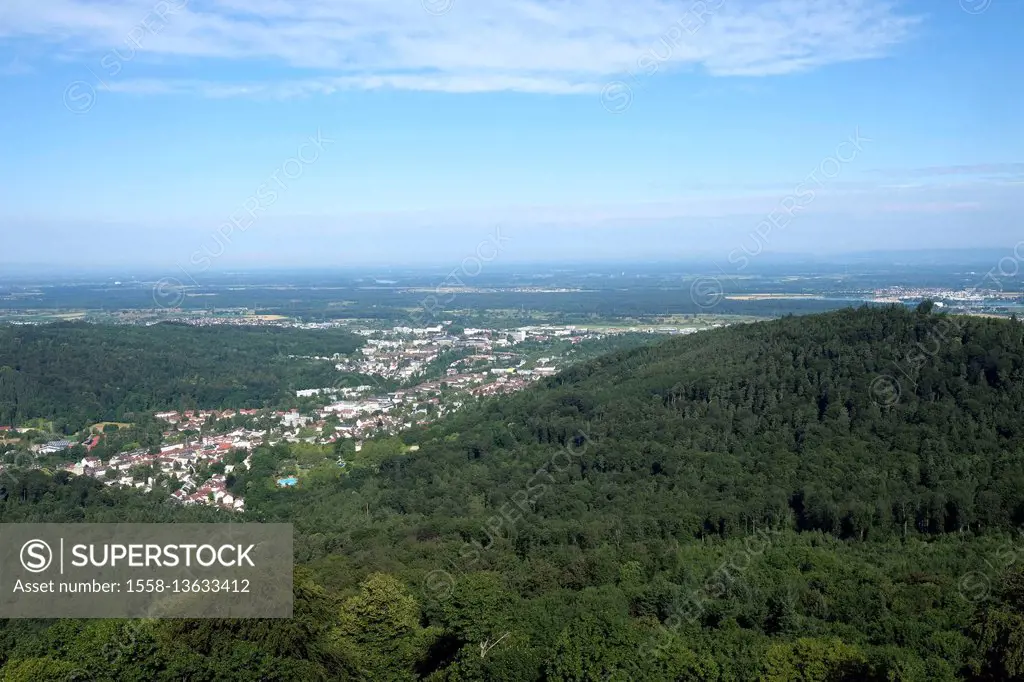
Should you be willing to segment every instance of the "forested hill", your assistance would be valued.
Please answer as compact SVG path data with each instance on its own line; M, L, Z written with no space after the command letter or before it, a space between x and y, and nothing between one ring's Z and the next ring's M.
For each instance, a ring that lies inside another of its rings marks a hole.
M296 388L329 385L336 373L330 363L287 358L291 355L327 355L353 352L361 343L357 337L341 330L301 330L273 327L199 327L176 324L145 326L112 326L70 322L35 326L0 326L0 425L10 425L37 418L55 419L57 426L72 430L92 422L121 419L128 413L187 407L258 407L281 399Z
M621 353L571 368L547 382L547 388L490 404L483 414L466 415L436 426L433 437L459 431L470 461L503 460L491 463L496 470L507 466L501 446L511 441L563 444L580 432L588 432L592 445L578 461L580 482L612 481L628 494L601 495L586 504L640 510L655 504L672 506L672 535L728 534L757 524L821 530L845 537L908 528L935 533L1024 523L1024 325L1014 321L921 314L901 308L865 308L733 327ZM407 466L437 467L427 457Z
M543 496L531 495L527 521L516 527L516 544L522 552L536 543L599 546L614 534L652 543L738 537L763 527L825 532L841 539L877 539L1007 529L1024 522L1024 382L1024 325L1017 322L923 314L898 308L865 308L728 328L610 355L569 369L534 389L455 415L407 438L421 447L418 453L384 462L373 485L354 477L340 484L343 490L317 489L298 493L324 501L355 495L359 503L417 526L423 534L447 538L481 528L479 521L522 498L512 496L538 486L537 470L556 468ZM321 501L309 500L308 517Z
M0 656L8 679L39 679L38 671L84 670L89 679L542 681L699 680L949 682L953 680L1024 680L1024 543L1014 528L1024 519L1024 454L1018 422L1023 406L1024 326L1014 321L939 316L922 310L872 308L731 327L611 355L573 368L515 396L486 402L404 436L420 449L352 469L351 473L282 490L266 484L290 446L257 449L247 475L246 518L263 521L292 521L296 529L296 617L293 621L148 623L136 627L131 655L98 655L126 636L124 623L9 624L0 634ZM98 496L11 489L0 518L54 518L53 500L64 500L74 518Z

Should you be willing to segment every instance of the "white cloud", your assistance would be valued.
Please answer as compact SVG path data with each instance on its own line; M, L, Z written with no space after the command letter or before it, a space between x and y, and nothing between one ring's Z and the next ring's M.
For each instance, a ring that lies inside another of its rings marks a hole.
M45 0L6 0L0 7L0 40L30 38L51 45L58 56L92 63L113 49L150 67L147 79L134 81L121 77L110 89L149 92L193 92L216 97L248 95L291 96L355 89L391 88L455 92L512 91L570 94L599 91L604 82L628 72L635 75L668 69L702 68L712 75L764 76L800 71L838 62L879 57L908 37L918 20L879 0L566 0L495 2L480 0ZM274 69L275 78L195 80L196 71L214 72L220 64L248 67L248 74Z
M923 177L930 178L946 176L977 176L981 175L996 176L1008 176L1012 178L1024 178L1024 162L1005 162L1003 163L989 163L937 166L909 169L876 169L872 172L888 175L901 175L909 177Z
M34 69L28 64L23 61L20 58L16 57L6 64L0 63L0 76L24 76L34 73Z

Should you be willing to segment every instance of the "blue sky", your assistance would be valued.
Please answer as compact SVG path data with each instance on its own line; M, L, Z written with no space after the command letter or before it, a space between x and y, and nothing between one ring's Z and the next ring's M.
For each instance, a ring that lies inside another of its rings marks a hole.
M632 0L498 2L445 0L7 0L0 7L0 225L0 264L134 264L181 268L437 262L464 256L502 225L508 259L667 258L705 254L720 261L737 250L823 253L868 249L1012 247L1020 240L1024 185L1024 3L1014 0Z

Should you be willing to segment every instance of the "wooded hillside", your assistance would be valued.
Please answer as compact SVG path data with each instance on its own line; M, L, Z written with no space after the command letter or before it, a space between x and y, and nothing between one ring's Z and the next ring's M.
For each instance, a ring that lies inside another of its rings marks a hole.
M233 407L261 407L293 394L295 389L332 384L337 374L331 364L287 357L351 353L361 345L360 338L340 330L302 330L272 327L199 327L168 323L149 326L122 326L61 323L48 325L0 326L0 425L16 425L28 419L50 418L67 432L98 421L122 421L126 414L165 409Z
M333 481L283 491L258 484L287 453L285 444L257 451L246 497L249 520L294 522L296 530L296 617L293 621L201 622L8 624L0 653L9 679L39 679L38 671L86 670L92 679L439 680L1024 680L1024 553L1017 525L1024 520L1024 455L1019 415L1024 411L1024 326L1017 322L944 317L922 310L861 309L733 327L614 354L577 366L522 394L482 404L403 437L420 450L388 458ZM20 492L10 488L0 519L88 517L106 493ZM133 626L132 652L95 644L121 642Z

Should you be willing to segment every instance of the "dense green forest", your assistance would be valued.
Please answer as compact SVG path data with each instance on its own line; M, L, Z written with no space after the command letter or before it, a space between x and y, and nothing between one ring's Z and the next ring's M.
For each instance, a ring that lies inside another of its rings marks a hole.
M144 326L110 326L68 322L48 325L0 326L0 424L15 425L32 418L53 419L59 431L71 432L91 423L107 420L122 421L129 415L165 409L272 406L294 395L294 389L333 384L337 374L331 363L306 360L287 356L326 356L351 353L361 345L359 338L340 330L302 330L273 327L198 327L176 324Z
M918 310L867 308L732 327L618 352L579 364L523 393L483 403L402 436L420 449L339 476L284 491L265 484L289 453L287 444L258 449L244 478L248 521L291 521L296 528L295 618L281 621L8 621L0 634L4 679L191 680L804 680L1024 680L1024 515L1024 386L1024 325L1015 321L937 316L925 304ZM123 511L123 520L176 519L197 513L152 498L129 499L89 481L35 475L5 484L0 521L94 519Z

